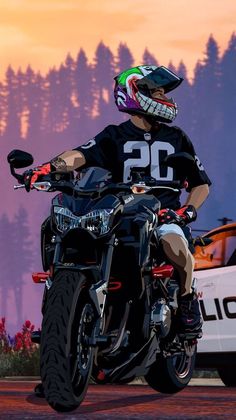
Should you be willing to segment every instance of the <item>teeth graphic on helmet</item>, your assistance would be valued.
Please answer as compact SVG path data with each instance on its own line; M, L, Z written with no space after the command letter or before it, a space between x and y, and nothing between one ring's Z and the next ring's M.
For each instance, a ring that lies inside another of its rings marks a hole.
M148 109L147 111L150 113L154 113L155 108L154 104L151 104Z
M145 103L145 100L143 105L140 104L143 108L146 112L147 111L149 107L150 106L152 101L151 102L147 100Z
M152 99L147 97L139 92L136 93L136 98L138 101L143 110L153 115L160 116L165 116L171 119L171 120L174 119L177 114L177 110L175 108L171 108L164 104L162 104L152 100Z
M145 111L147 111L150 105L154 104L153 103L152 99L145 96L139 92L136 93L136 98L137 98L140 105Z

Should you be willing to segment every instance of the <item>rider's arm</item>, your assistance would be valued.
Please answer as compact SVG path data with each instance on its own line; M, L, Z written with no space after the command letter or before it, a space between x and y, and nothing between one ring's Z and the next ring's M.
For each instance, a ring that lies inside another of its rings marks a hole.
M33 184L38 181L41 177L49 174L55 171L60 172L70 172L78 169L86 164L86 159L80 151L73 150L75 151L68 151L64 152L60 155L51 160L51 161L30 170L26 170L23 175L25 187L28 192L33 188Z
M203 203L206 199L209 193L209 184L204 184L192 188L190 191L185 204L179 209L174 212L174 211L167 209L162 209L159 213L159 223L170 223L173 219L178 221L178 223L183 222L184 225L191 222L195 221L197 217L197 213L196 211Z
M196 210L201 206L206 199L209 193L209 186L212 184L206 173L203 166L198 157L190 140L186 134L181 130L182 142L182 151L190 154L194 159L194 163L190 170L186 175L187 186L186 190L189 194L187 198L186 203L179 209L175 211L175 215L169 214L168 209L163 209L159 219L161 223L166 223L171 222L171 218L178 216L183 223L189 223L196 220L197 216Z
M203 204L207 197L209 193L209 186L208 184L204 184L202 185L197 186L193 188L192 188L188 196L186 201L185 206L191 205L195 207L197 209Z
M113 145L112 139L109 133L108 126L100 133L86 143L73 150L66 151L61 154L50 161L51 166L54 170L63 172L77 170L83 167L84 165L89 166L97 166L105 168L109 165L110 160L113 153L112 145Z
M52 159L51 161L30 170L24 171L24 181L26 192L33 188L33 184L38 181L41 177L49 174L54 171L69 172L91 166L97 166L109 169L111 165L111 157L114 156L114 147L111 136L107 127L100 133L92 139L91 139L85 144L73 150L66 151Z
M82 152L75 150L71 150L73 151L66 151L62 153L62 154L51 160L51 164L54 170L59 171L65 172L66 171L71 171L76 170L80 168L85 165L86 161L85 157L84 156Z
M96 166L106 168L109 166L111 159L115 152L114 148L114 144L112 136L111 130L113 126L108 126L101 132L91 139L86 143L72 150L66 151L61 154L50 161L51 166L53 170L65 172L66 171L70 171L77 170L85 166Z
M185 206L193 205L196 210L203 204L207 197L209 193L209 186L212 184L199 158L196 154L194 147L191 141L187 135L182 130L182 150L190 154L194 159L194 163L191 169L187 175L187 182L188 186L187 186L186 190L189 194L186 201Z

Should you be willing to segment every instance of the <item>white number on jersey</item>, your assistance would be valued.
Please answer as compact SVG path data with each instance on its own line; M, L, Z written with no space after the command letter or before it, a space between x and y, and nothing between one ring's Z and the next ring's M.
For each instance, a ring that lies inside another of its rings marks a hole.
M124 144L124 153L132 153L135 149L140 151L140 158L130 158L124 161L124 174L123 178L124 182L128 182L130 180L130 176L131 168L136 167L146 168L150 163L151 167L150 172L151 176L157 180L162 180L169 181L173 180L173 169L167 166L167 173L164 177L160 175L160 162L159 164L160 156L160 152L163 151L167 152L168 155L174 153L175 151L174 147L170 144L165 142L157 141L150 146L148 142L139 140L141 141L129 141Z

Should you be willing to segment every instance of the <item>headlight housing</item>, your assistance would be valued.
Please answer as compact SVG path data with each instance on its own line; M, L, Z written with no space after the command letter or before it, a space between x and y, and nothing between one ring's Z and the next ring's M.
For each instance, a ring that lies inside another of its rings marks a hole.
M100 209L94 210L82 216L77 216L73 214L70 210L64 207L58 206L53 206L53 217L56 224L57 228L60 232L65 232L71 229L79 227L86 229L90 231L99 236L108 233L110 229L111 225L111 218L114 212L114 209Z

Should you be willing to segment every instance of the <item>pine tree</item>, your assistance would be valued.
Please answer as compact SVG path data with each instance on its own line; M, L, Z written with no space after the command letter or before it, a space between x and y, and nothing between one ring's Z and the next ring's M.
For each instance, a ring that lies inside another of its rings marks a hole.
M143 58L143 64L148 65L153 65L158 66L158 63L156 59L153 54L151 54L147 48L146 48L143 54L142 60Z
M234 139L236 134L236 129L234 122L235 115L236 99L236 83L235 79L236 69L236 33L233 33L231 37L227 48L222 57L221 64L222 72L220 80L222 91L222 99L221 103L224 122L225 127L231 127L231 135Z
M132 54L126 44L122 43L120 43L118 47L118 53L117 60L116 64L117 72L118 73L122 72L134 66L134 59Z
M222 213L236 201L236 192L235 188L232 188L232 182L236 177L235 157L236 151L236 144L235 140L236 134L235 120L236 98L236 82L235 78L236 70L236 35L234 32L229 41L228 46L223 55L221 61L220 92L221 92L219 101L220 107L220 129L215 146L215 155L217 155L217 159L215 165L214 170L219 188L218 194L221 200ZM219 173L219 167L220 168L221 176Z
M47 131L47 134L51 135L51 141L53 137L53 133L56 138L56 133L60 130L62 113L61 106L61 99L59 93L59 73L54 66L54 69L50 69L46 77L47 89L47 123L46 127Z
M91 120L93 119L94 107L95 94L94 90L95 84L93 84L93 77L92 66L88 62L88 60L84 50L80 48L76 61L75 74L76 96L76 101L79 112L79 117L77 127L77 145L82 142L82 140L90 137L93 133L90 133L91 125Z
M114 58L112 53L110 49L101 42L100 42L96 50L95 55L95 62L93 68L94 92L96 96L96 107L95 111L102 120L103 124L106 124L110 122L112 118L112 108L111 104L113 104L113 90L114 80L113 82L114 74Z
M219 53L219 49L217 44L212 35L210 36L206 48L205 57L203 62L198 62L195 69L193 89L193 102L194 114L193 118L194 120L193 133L198 139L199 144L201 148L204 146L206 137L208 140L210 148L211 146L211 141L213 145L215 134L219 128L220 121L219 104L220 95L219 80L220 72Z
M76 139L78 139L78 108L76 102L76 93L77 89L75 77L76 77L76 61L68 54L63 65L60 66L59 71L59 94L61 98L61 102L63 103L62 116L62 128L61 132L60 137L68 146L72 148Z
M26 106L28 112L27 123L27 138L31 141L36 140L39 144L41 141L41 135L43 131L43 118L45 105L44 94L44 86L43 79L40 73L35 74L31 67L29 65L26 70L25 78L26 82L25 88Z
M12 258L13 236L12 227L10 222L6 214L3 214L0 220L0 271L0 316L7 316L8 312L6 311L8 310L7 306L8 302L9 294L12 288L13 267Z
M172 72L177 73L177 71L175 67L172 62L173 61L170 61L167 67L168 67L168 70L169 68Z
M6 112L7 114L6 119L6 123L5 138L10 142L17 143L21 136L21 113L22 109L20 109L19 102L19 95L18 97L19 92L18 90L19 86L19 82L16 75L10 65L6 72L6 83L5 87L6 99Z
M6 88L4 84L0 82L0 136L3 136L6 129L6 128L7 120L6 122L7 116L7 107L6 96L5 94Z
M178 112L177 117L174 123L179 126L183 129L187 131L190 137L192 135L190 123L192 119L192 91L190 83L187 74L187 70L185 64L181 61L176 71L176 74L184 79L180 86L174 91L169 93L168 95L173 97L176 102L178 106Z
M12 266L14 267L12 275L11 283L15 298L17 315L18 320L23 320L22 304L23 296L23 287L24 281L23 277L25 273L29 273L31 269L33 260L32 247L32 243L30 239L30 233L28 223L28 218L27 211L22 207L20 207L11 225L12 235L13 239L12 254Z

